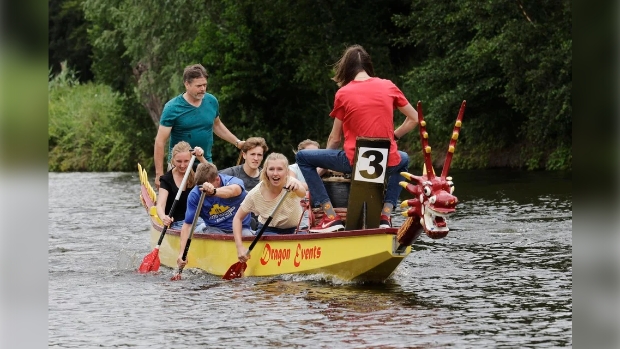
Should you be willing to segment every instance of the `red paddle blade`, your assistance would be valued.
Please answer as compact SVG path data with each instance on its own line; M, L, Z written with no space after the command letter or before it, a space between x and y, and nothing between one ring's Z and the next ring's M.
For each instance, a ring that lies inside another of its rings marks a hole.
M158 256L153 263L150 271L155 272L157 272L159 270L160 264L160 260Z
M229 280L242 277L244 272L247 268L247 264L245 263L237 262L230 267L223 277L223 279L228 280Z
M170 280L172 281L176 281L181 280L181 274L183 270L183 268L178 268L174 274L171 278Z
M160 261L158 254L159 249L154 249L152 252L145 256L138 270L141 273L147 273L151 271L159 271Z

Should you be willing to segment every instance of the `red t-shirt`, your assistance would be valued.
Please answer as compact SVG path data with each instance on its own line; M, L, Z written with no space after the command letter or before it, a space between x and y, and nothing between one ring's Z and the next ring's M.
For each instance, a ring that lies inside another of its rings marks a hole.
M371 78L364 81L351 81L336 92L334 106L330 116L341 120L343 124L344 142L344 150L352 166L355 152L356 137L364 137L387 138L391 139L391 143L387 166L397 166L401 161L394 138L394 109L405 106L409 103L400 89L389 80L377 78Z

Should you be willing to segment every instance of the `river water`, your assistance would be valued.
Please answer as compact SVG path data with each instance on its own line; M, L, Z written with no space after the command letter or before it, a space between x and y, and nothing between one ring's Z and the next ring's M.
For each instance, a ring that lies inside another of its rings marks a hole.
M285 276L269 278L244 278L230 282L197 271L185 270L181 281L171 282L172 270L162 266L160 273L144 275L135 272L143 257L150 252L148 218L139 201L139 179L136 173L49 173L49 266L48 343L51 348L129 347L142 348L304 348L463 348L572 347L572 190L570 174L497 170L480 171L452 171L459 203L457 212L448 222L452 232L445 239L433 240L423 235L413 246L414 252L406 258L389 280L381 284L340 283L309 276ZM398 215L394 223L403 223Z

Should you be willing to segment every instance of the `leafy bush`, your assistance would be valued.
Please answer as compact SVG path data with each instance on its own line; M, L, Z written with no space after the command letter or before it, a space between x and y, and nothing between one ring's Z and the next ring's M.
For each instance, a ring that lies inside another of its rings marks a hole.
M147 156L149 147L144 141L136 142L135 138L145 138L140 136L145 130L137 129L123 117L123 97L117 93L113 92L109 86L91 83L79 84L73 72L66 68L62 72L49 81L48 167L49 171L125 171L134 169L139 158L152 160L152 155ZM151 166L148 161L142 165Z

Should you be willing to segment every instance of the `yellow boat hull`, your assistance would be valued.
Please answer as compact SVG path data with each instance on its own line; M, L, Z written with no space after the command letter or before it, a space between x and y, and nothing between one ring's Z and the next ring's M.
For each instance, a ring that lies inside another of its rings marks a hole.
M396 229L374 229L366 231L352 231L331 233L263 236L253 249L244 276L272 276L284 274L320 274L348 281L384 281L391 275L400 263L410 252L410 247L397 252ZM226 235L204 234L194 233L187 258L188 262L186 268L198 268L216 276L223 276L231 265L238 261L236 247L232 236ZM160 248L159 256L162 264L174 269L179 253L180 236L178 232L169 230ZM155 247L161 233L159 227L153 226L151 230L151 245ZM248 248L254 237L244 237L244 245Z
M318 274L347 281L366 281L381 282L386 280L410 252L411 246L401 247L397 240L398 229L394 228L355 230L327 233L280 235L263 235L254 248L249 261L244 276L272 276L286 274ZM185 268L198 268L216 276L223 276L232 264L238 261L236 248L232 234L208 234L194 233L187 256L188 263ZM151 247L155 248L163 229L161 220L156 215L155 208L156 194L148 182L145 171L139 166L141 185L140 201L148 213L151 227L150 234ZM179 255L180 237L178 230L168 229L159 249L160 264L176 269L176 262ZM244 246L249 247L255 237L243 237Z

